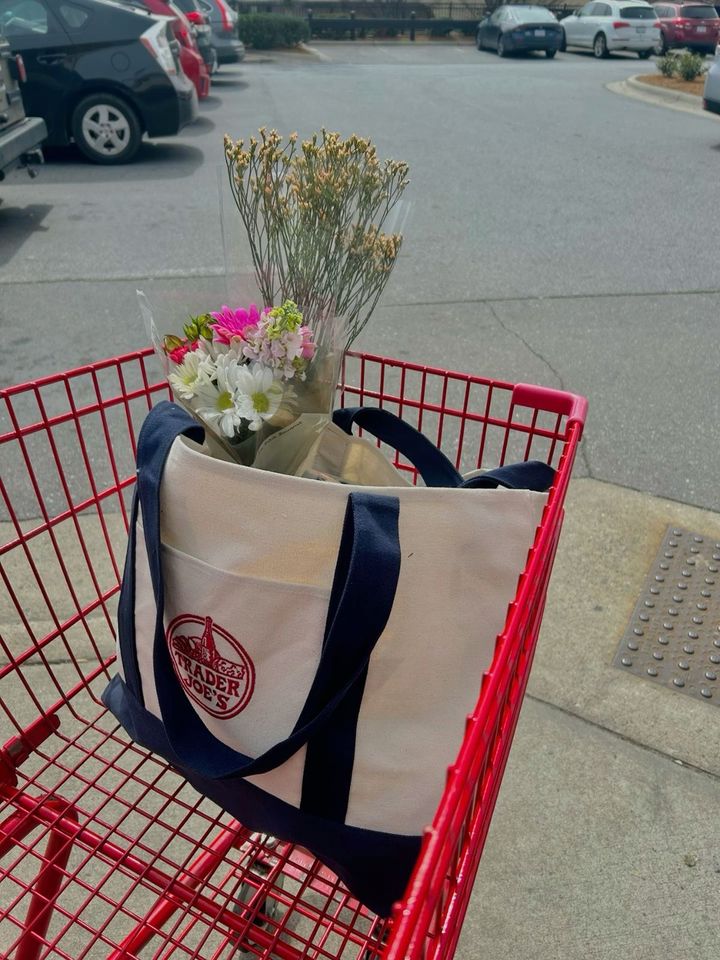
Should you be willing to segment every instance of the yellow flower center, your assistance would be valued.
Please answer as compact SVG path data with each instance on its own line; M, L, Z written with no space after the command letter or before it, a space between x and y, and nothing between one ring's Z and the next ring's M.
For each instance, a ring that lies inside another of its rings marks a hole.
M219 394L216 402L218 410L223 411L230 409L233 406L231 393L228 391L224 391Z
M266 394L262 392L257 392L252 395L253 408L259 413L266 413L269 409L269 400Z

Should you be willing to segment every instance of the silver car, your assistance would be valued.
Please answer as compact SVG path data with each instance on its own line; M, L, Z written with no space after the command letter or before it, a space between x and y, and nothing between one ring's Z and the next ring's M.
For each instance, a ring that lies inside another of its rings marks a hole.
M703 106L705 110L718 114L720 114L720 44L715 50L715 58L706 75L704 87L703 100Z
M565 37L563 49L574 47L589 47L597 58L607 57L614 50L635 51L643 60L652 54L660 39L660 29L656 11L650 4L639 0L627 0L623 3L616 0L594 0L561 21Z

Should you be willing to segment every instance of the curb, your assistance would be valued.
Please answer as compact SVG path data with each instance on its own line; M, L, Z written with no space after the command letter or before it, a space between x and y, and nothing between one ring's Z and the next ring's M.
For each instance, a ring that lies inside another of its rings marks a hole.
M636 75L627 79L627 83L634 89L644 92L650 91L651 95L655 94L661 99L671 101L677 101L694 105L702 110L702 97L680 91L674 91L662 87L658 87L645 83L639 79L640 75Z
M646 102L672 109L690 113L712 119L712 115L702 108L702 97L680 91L671 91L644 83L639 79L639 75L630 77L626 80L613 82L606 84L606 88L612 92L631 97Z
M332 58L314 47L308 45L301 41L298 45L298 49L304 53L312 56L322 62L332 62Z

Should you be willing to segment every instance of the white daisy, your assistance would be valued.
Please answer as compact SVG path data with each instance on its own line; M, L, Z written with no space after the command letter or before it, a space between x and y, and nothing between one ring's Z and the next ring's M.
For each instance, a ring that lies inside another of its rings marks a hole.
M168 377L169 383L180 398L186 400L192 399L202 387L210 384L212 375L212 364L206 355L196 350L187 352L182 361Z
M238 387L237 379L238 373L242 368L230 353L218 356L215 367L215 382L204 383L196 392L198 414L211 425L217 427L224 436L233 438L245 417L240 402L245 399Z
M283 389L281 385L275 378L271 369L258 364L252 364L248 366L238 367L236 379L238 394L238 406L244 418L249 421L249 429L255 431L259 430L265 420L272 418L277 412L283 397Z

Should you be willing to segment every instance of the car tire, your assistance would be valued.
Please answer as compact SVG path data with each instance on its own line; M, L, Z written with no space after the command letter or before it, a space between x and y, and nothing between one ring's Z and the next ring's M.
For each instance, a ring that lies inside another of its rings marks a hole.
M506 57L508 52L505 46L505 44L502 36L499 36L497 43L497 53L499 57Z
M566 52L567 48L567 40L566 35L564 30L562 30L561 40L559 48L560 52Z
M556 56L557 50L553 49L547 49L545 52L546 58L551 59L552 59Z
M111 94L97 93L84 98L76 107L72 115L71 128L73 137L77 146L85 156L93 162L106 165L128 163L135 157L142 140L142 129L135 111L123 100Z
M593 53L596 59L603 59L609 57L609 52L607 46L607 41L605 36L602 32L596 35L593 41Z
M638 57L643 60L648 59L654 51L651 49L647 49L649 50L638 51Z
M480 38L479 33L476 39L476 44L478 51L482 50L482 47Z
M665 35L661 33L660 41L655 48L655 54L659 56L663 56L668 53L669 47Z

